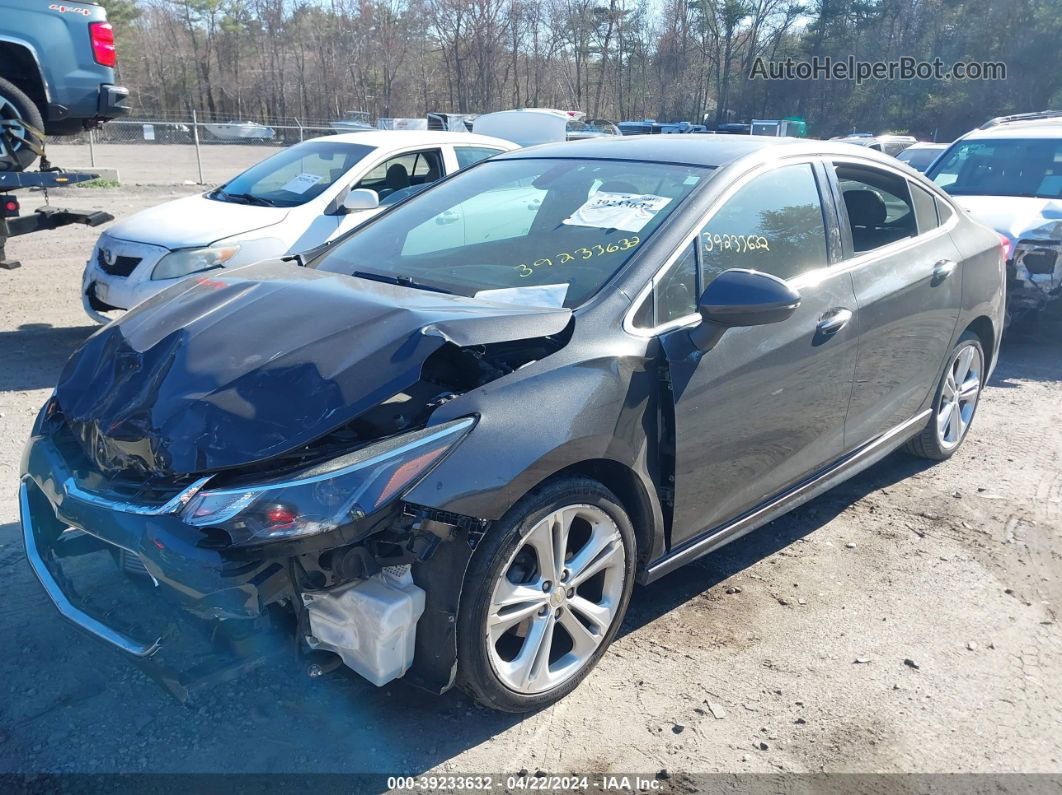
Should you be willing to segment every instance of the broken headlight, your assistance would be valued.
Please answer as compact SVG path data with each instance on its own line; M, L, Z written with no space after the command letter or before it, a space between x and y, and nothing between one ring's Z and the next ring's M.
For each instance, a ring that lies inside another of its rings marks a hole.
M184 521L193 526L216 528L226 532L234 545L295 538L326 532L375 512L403 493L445 456L472 429L475 419L467 417L394 437L278 480L247 487L201 491L188 502L181 514Z

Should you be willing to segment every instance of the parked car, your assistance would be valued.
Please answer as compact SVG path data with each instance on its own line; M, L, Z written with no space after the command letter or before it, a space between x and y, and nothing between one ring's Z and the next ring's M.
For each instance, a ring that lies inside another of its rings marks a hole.
M115 84L116 45L113 30L101 5L90 0L76 5L49 4L34 0L0 0L0 134L6 138L8 146L0 145L0 170L19 171L29 167L37 157L35 149L41 142L34 133L16 122L22 121L50 135L73 134L128 112L128 90Z
M367 111L348 111L343 114L341 119L330 122L330 126L338 132L343 133L371 131L377 129L373 123L371 114Z
M913 136L895 135L888 134L880 135L874 135L867 133L855 133L850 135L833 138L830 140L862 146L894 156L898 156L904 150L917 142Z
M216 140L226 142L262 142L271 141L276 134L273 128L255 122L235 121L209 123L204 125L206 131Z
M1008 240L1008 310L1013 320L1026 316L1036 317L1051 302L1062 296L1062 111L1047 111L993 119L955 141L927 170L927 176L951 195L956 203L981 222L993 228Z
M99 323L111 321L103 312L128 309L190 274L233 266L314 248L442 177L486 157L516 148L508 141L465 133L376 132L335 135L309 141L284 149L206 193L172 201L135 214L115 224L100 236L87 264L82 281L83 306L88 315Z
M499 137L526 147L547 143L614 136L621 135L619 128L609 121L597 119L587 120L584 112L542 108L527 108L482 114L472 120L472 128L475 133Z
M917 142L904 149L896 155L897 159L904 163L921 172L925 172L940 153L947 149L948 144L943 143Z
M426 117L428 130L473 132L473 123L479 114L465 114L438 112L427 112Z
M91 616L61 555L113 553L156 590L136 601L172 600L214 630L248 638L263 615L291 613L296 644L308 653L333 655L377 685L402 675L437 693L458 682L485 705L512 712L538 708L571 692L596 664L619 629L635 581L650 582L764 524L903 447L932 461L952 457L967 436L984 383L995 365L1003 319L1003 265L999 236L969 218L936 186L884 155L847 146L780 138L683 135L630 137L556 144L496 156L431 187L344 236L304 266L277 260L187 279L92 335L70 360L36 421L23 458L20 493L27 557L63 615L99 638L142 658L156 653L170 635L122 630L120 611Z
M575 119L568 121L566 128L566 140L570 141L621 135L619 128L613 123L604 119Z

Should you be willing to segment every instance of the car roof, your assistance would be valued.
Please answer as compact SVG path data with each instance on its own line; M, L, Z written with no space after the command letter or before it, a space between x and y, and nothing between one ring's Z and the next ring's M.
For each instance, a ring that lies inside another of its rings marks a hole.
M965 135L963 139L989 139L1062 138L1062 118L1049 120L1039 119L1033 119L999 123L989 127L976 129Z
M886 164L896 164L895 158L850 143L786 137L692 133L677 134L615 136L541 145L509 152L492 159L555 158L606 159L677 163L714 168L745 158L759 156L764 160L789 155L810 155L839 156L857 154L864 158L877 159Z
M312 139L316 141L330 141L344 143L356 143L384 149L404 148L411 146L424 146L445 144L494 146L510 150L516 147L514 143L500 138L459 131L391 130L368 130L363 132L352 132Z

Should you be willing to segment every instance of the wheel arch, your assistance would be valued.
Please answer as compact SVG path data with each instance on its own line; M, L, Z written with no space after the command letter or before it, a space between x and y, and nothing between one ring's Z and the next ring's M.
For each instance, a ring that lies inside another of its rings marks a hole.
M631 522L638 547L637 554L639 572L646 567L648 562L659 554L657 547L662 545L662 531L653 502L643 482L631 468L613 459L594 458L580 461L567 465L534 485L528 493L560 478L572 476L581 476L599 482L616 496Z
M987 315L980 315L967 324L962 333L971 332L978 337L986 360L985 373L990 373L995 359L996 351L996 330L992 321Z
M32 99L41 113L42 117L47 118L48 93L39 62L33 50L25 44L0 37L0 76L12 83Z

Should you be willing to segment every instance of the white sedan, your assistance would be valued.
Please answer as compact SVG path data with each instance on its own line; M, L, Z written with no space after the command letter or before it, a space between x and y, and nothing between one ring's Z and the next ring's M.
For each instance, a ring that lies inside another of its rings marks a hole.
M324 137L304 142L273 155L207 193L171 201L121 220L101 235L86 266L82 284L83 306L90 317L103 324L111 319L102 312L128 309L189 275L305 251L348 231L378 212L447 175L500 152L516 149L516 144L497 138L460 132L376 131Z

